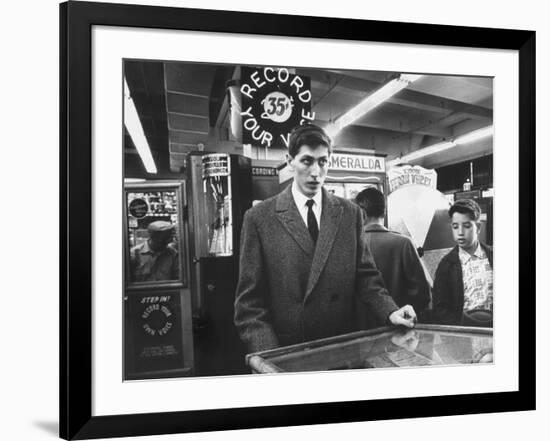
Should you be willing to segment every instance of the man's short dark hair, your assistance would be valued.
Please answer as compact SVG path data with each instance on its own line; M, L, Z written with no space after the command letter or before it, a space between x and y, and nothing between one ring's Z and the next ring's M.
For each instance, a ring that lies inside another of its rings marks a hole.
M452 217L455 212L467 215L471 218L472 221L477 222L479 221L481 214L481 210L479 205L474 200L470 199L460 199L451 206L449 210L449 217Z
M355 201L364 211L368 217L379 218L384 217L385 209L386 207L384 194L380 191L374 187L368 187L356 195Z
M322 145L326 146L331 154L332 150L332 142L330 138L322 128L313 124L304 124L294 128L290 134L288 152L290 156L294 158L298 153L300 149L303 145L307 145L313 148Z

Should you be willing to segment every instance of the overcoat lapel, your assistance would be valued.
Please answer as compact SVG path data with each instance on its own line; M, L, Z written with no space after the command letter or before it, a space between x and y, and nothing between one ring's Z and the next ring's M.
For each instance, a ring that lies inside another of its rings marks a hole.
M314 245L307 228L297 208L291 193L291 184L277 197L276 206L276 213L277 217L289 234L298 244L308 256L312 257L314 252Z
M459 248L457 244L452 250L449 255L449 260L453 265L454 271L456 275L454 278L456 281L457 290L456 292L460 293L458 303L462 305L464 301L463 299L464 287L463 282L462 267L459 256Z
M341 221L343 210L337 198L332 196L323 187L323 204L321 218L321 223L319 231L319 235L314 255L304 300L305 302L316 284L325 265L332 247Z

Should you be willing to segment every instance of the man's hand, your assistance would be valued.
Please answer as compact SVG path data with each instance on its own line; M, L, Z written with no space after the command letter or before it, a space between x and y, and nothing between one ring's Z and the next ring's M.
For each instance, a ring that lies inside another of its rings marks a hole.
M396 326L400 325L404 326L408 328L413 328L417 321L417 317L415 311L411 305L406 305L390 314L388 318L391 323Z

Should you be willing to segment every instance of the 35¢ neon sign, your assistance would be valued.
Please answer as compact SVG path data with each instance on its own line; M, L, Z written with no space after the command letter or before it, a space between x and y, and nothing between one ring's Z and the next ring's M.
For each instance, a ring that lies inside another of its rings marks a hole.
M312 97L309 78L293 74L286 68L276 68L268 67L257 69L243 67L240 90L241 96L241 114L243 130L243 144L249 144L266 147L288 147L289 134L293 127L315 119L315 114L311 110L311 103Z

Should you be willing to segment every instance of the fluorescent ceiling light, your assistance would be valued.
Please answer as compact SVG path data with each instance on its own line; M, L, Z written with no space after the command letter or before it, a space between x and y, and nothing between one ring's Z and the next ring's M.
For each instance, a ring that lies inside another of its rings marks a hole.
M481 128L455 138L449 141L442 142L420 149L396 159L387 162L387 166L390 167L400 163L408 163L421 158L435 154L456 146L476 141L492 135L494 131L493 125Z
M423 75L401 74L399 77L395 78L387 83L365 98L358 104L336 119L333 123L327 130L328 134L333 137L346 126L351 124L358 119L400 91L408 86L413 82L419 79Z
M457 145L452 141L446 141L429 146L415 151L402 157L397 160L393 160L400 162L409 162L421 158L425 156L433 155L433 154L441 152Z
M151 153L151 151L146 138L134 103L127 84L126 79L124 79L124 123L141 158L147 172L153 174L157 173L157 169Z
M493 125L478 129L458 137L453 141L457 144L464 144L476 141L485 138L485 137L493 135L494 130Z

